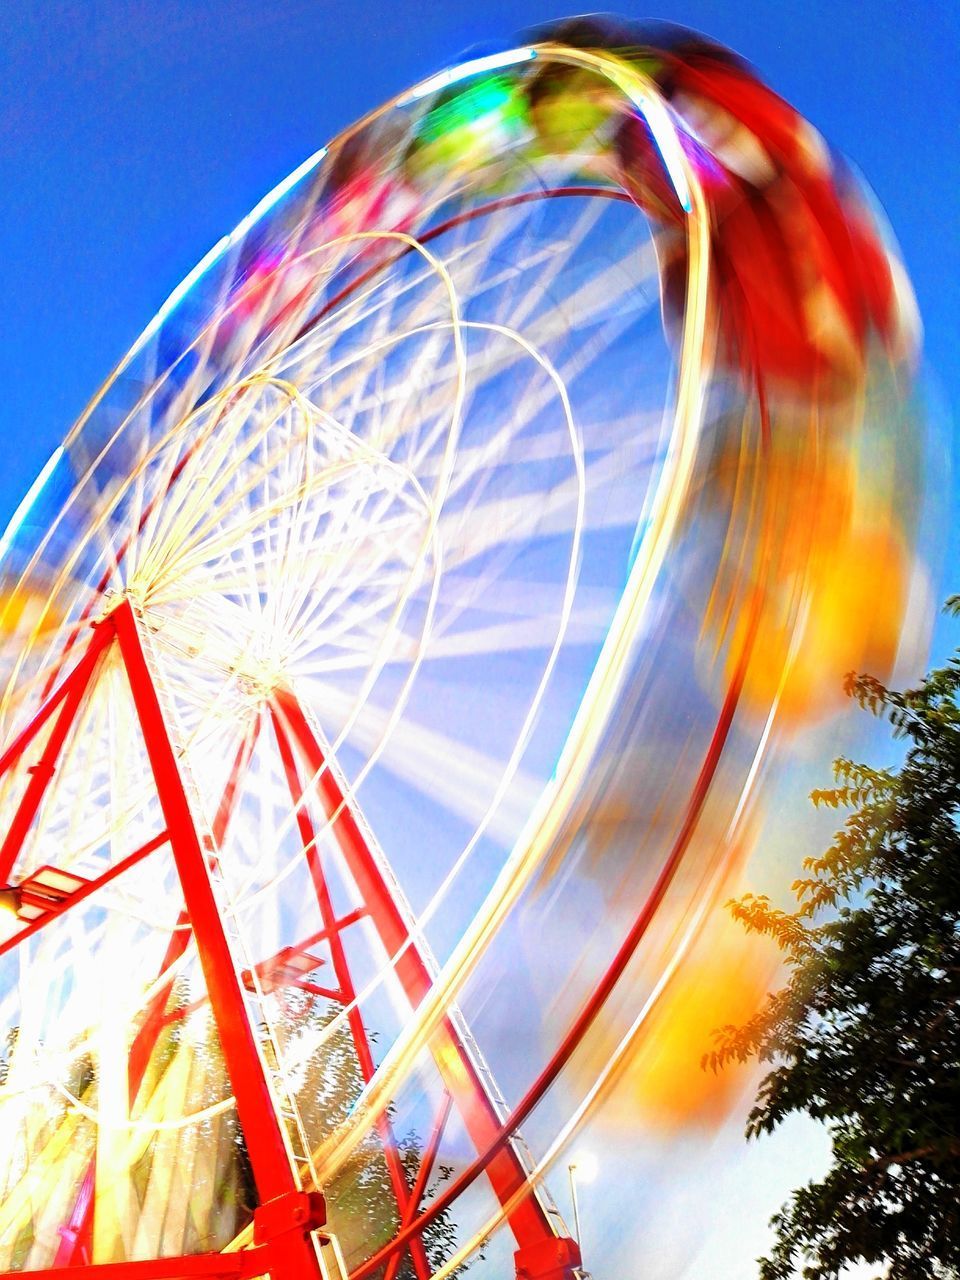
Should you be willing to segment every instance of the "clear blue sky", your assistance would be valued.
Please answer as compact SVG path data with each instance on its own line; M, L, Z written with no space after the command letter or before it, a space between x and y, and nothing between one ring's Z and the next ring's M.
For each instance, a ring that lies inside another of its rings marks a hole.
M107 373L174 286L217 239L234 225L271 186L350 121L480 41L503 41L526 26L581 9L562 0L368 0L364 3L230 1L120 0L13 2L7 11L0 55L0 286L2 290L0 526ZM927 361L945 414L960 412L960 362L956 349L960 247L960 77L960 9L934 0L783 0L778 4L732 0L677 0L651 14L699 28L742 53L839 148L859 164L888 214L916 288L927 332ZM953 480L947 565L959 563L957 480ZM772 1147L751 1178L756 1187L770 1173L781 1149ZM960 572L944 578L940 591L960 590ZM947 637L941 630L935 647L942 653Z
M432 4L379 0L351 4L297 0L281 5L227 0L101 0L96 5L60 0L12 3L0 53L0 279L4 321L0 356L1 420L5 446L0 484L0 521L7 516L66 429L166 295L208 248L286 173L351 120L477 42L505 39L525 26L580 9L566 0L441 0ZM959 10L930 0L792 0L748 5L730 0L675 0L655 14L705 31L743 54L867 174L899 238L927 327L927 361L955 420L960 402L960 361L956 352L957 284L960 275ZM955 519L951 558L960 559Z

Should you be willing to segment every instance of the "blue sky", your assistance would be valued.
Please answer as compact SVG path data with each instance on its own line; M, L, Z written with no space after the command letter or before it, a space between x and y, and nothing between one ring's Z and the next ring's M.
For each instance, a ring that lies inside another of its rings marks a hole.
M0 513L10 509L100 382L176 282L272 185L342 126L476 42L505 39L525 26L580 7L555 0L449 0L424 6L407 0L368 0L364 3L177 3L173 0L108 0L95 6L49 1L13 5L0 52L0 274L5 320L0 362L6 454L0 488ZM824 0L745 5L723 0L676 0L657 15L700 28L741 52L867 174L900 240L927 326L927 359L954 410L960 401L960 364L955 347L956 283L960 273L960 148L957 137L960 20L950 4Z
M2 293L0 526L56 444L164 298L201 256L275 183L351 120L481 41L503 41L526 26L581 9L558 0L449 0L424 6L407 0L267 5L246 0L176 3L172 0L21 3L14 1L0 50L0 285ZM654 15L694 26L736 49L862 169L887 213L917 292L926 328L926 358L942 433L952 433L960 406L960 362L956 349L958 279L960 275L960 144L958 138L960 18L950 4L797 0L747 5L726 0L677 0ZM761 1224L780 1196L766 1202L758 1189L787 1163L803 1165L803 1142L753 1157L743 1208ZM946 565L959 559L956 481L951 481ZM732 1224L718 1221L715 1249L734 1247ZM960 576L944 577L939 594L960 589ZM951 636L941 627L934 642L939 657ZM750 1273L712 1268L716 1280Z
M5 448L0 485L0 517L6 517L99 384L178 280L271 186L351 120L478 42L503 41L530 24L579 10L558 0L449 0L424 6L408 0L264 5L246 0L197 4L163 0L108 0L95 6L49 0L15 5L0 51L0 272L5 322L0 358ZM863 170L889 216L918 294L927 334L926 354L941 423L960 405L960 361L955 348L957 280L960 276L960 146L958 140L960 21L952 5L879 1L803 0L745 5L723 0L678 0L655 15L696 27L741 52ZM960 554L954 519L949 558Z

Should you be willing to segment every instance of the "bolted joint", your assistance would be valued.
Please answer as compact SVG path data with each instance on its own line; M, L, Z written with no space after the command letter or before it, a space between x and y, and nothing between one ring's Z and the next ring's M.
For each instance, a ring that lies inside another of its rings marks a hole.
M282 1195L261 1205L254 1213L254 1241L256 1245L266 1244L286 1233L295 1232L304 1235L326 1225L326 1210L324 1197L321 1193L296 1191Z
M28 766L26 771L30 774L48 780L52 779L56 773L56 769L53 763L42 760Z
M577 1280L582 1264L580 1248L573 1239L566 1237L553 1237L515 1251L516 1280Z

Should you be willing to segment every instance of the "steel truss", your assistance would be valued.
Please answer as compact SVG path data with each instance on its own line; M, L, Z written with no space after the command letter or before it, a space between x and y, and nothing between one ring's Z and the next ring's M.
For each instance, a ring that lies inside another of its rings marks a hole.
M326 1217L323 1195L310 1188L306 1152L297 1150L254 1032L243 987L267 990L279 967L294 986L343 1003L362 1079L370 1081L376 1067L341 936L362 917L372 924L412 1009L426 997L435 978L435 962L414 931L414 919L383 853L350 798L319 731L291 688L276 689L267 707L323 928L287 953L258 962L256 975L239 967L217 900L218 856L254 745L252 738L241 744L211 829L198 827L145 647L136 607L127 599L91 627L90 637L73 667L47 694L40 708L0 756L0 774L27 760L36 737L50 720L52 727L0 844L0 884L8 882L52 780L71 729L108 651L118 654L125 670L165 827L106 872L44 902L43 912L0 945L2 955L166 845L173 856L185 903L160 970L166 972L194 938L261 1206L254 1213L253 1246L234 1252L115 1263L91 1262L96 1160L86 1171L52 1268L0 1275L53 1280L83 1271L103 1280L173 1280L195 1276L251 1278L268 1274L276 1280L328 1280L329 1270L320 1251ZM414 1185L410 1186L386 1115L377 1124L400 1220L400 1241L377 1254L385 1280L394 1280L407 1250L418 1280L428 1280L431 1272L420 1230L430 1216L421 1206L447 1119L456 1106L516 1241L516 1280L573 1280L581 1274L581 1256L544 1188L533 1181L533 1162L461 1014L451 1008L429 1043L445 1089ZM361 897L362 907L337 919L307 803L308 793L319 801L338 850ZM172 978L152 996L129 1051L130 1098L135 1098L168 1015ZM328 946L336 987L321 987L311 981L307 947ZM356 1277L370 1273L363 1263Z

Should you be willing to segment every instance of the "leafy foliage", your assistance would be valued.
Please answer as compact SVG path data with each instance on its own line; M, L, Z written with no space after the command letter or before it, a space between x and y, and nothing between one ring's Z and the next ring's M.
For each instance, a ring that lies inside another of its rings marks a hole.
M284 993L283 1009L275 1019L274 1028L281 1042L332 1027L303 1069L296 1085L297 1104L304 1127L313 1144L328 1136L345 1120L364 1085L350 1029L342 1019L334 1024L340 1009L311 995L293 990ZM360 1145L331 1183L324 1187L330 1229L335 1232L349 1264L362 1260L394 1236L400 1224L395 1196L380 1137L373 1131ZM423 1245L432 1271L438 1269L459 1245L456 1224L449 1209L442 1211L423 1231ZM414 1186L422 1161L422 1145L417 1133L410 1131L396 1146L409 1189ZM453 1172L449 1165L438 1165L425 1196L430 1199ZM405 1253L396 1275L397 1280L416 1280L410 1254ZM470 1264L465 1264L454 1271L452 1277L462 1277Z
M865 708L887 719L908 748L900 769L875 769L843 759L834 762L835 787L812 793L813 804L851 811L825 854L806 859L795 888L796 910L779 910L766 897L749 895L729 906L745 927L776 940L788 969L788 982L749 1023L716 1032L716 1048L703 1059L713 1069L752 1058L771 1064L748 1120L748 1138L771 1131L794 1111L825 1122L832 1140L832 1161L826 1176L798 1190L773 1220L777 1244L760 1265L761 1280L782 1280L798 1274L810 1280L838 1277L849 1262L865 1261L891 1280L960 1278L960 649L943 668L935 669L913 691L893 692L869 676L848 677L848 691ZM952 597L946 608L960 615L960 597Z
M282 1044L306 1035L321 1042L292 1078L301 1119L313 1145L333 1132L345 1118L364 1087L350 1028L337 1017L340 1008L291 988L278 1003L272 1025ZM174 1221L172 1238L165 1239L166 1217L160 1227L159 1244L168 1251L198 1252L222 1248L252 1217L259 1201L247 1146L235 1109L216 1112L197 1121L202 1146L211 1156L191 1186L191 1213ZM374 1132L361 1145L331 1183L325 1187L329 1221L350 1263L360 1261L393 1237L400 1225L397 1204L380 1137ZM220 1040L208 1006L197 1009L186 983L179 979L171 986L164 1023L151 1050L143 1091L146 1097L182 1053L190 1062L190 1091L182 1100L186 1110L204 1110L230 1094L230 1084ZM23 1176L39 1138L53 1133L69 1113L71 1098L96 1109L100 1077L95 1056L78 1044L61 1079L45 1088L44 1119L6 1138L16 1145L8 1162L16 1177ZM177 1158L177 1131L159 1132L146 1146L130 1170L132 1190L143 1207L157 1163L168 1168ZM431 1271L437 1270L459 1246L458 1231L450 1209L445 1209L423 1229L422 1240ZM422 1142L412 1130L396 1146L408 1188L415 1185L423 1157ZM0 1086L7 1083L20 1031L15 1026L0 1035ZM27 1222L13 1242L12 1259L16 1267L24 1266L37 1240L32 1222ZM95 1124L81 1114L73 1117L73 1144L84 1143L91 1157L96 1149ZM429 1201L454 1170L441 1163L434 1169L424 1194ZM411 1258L403 1254L395 1280L416 1280ZM463 1264L451 1274L461 1278L470 1264Z

